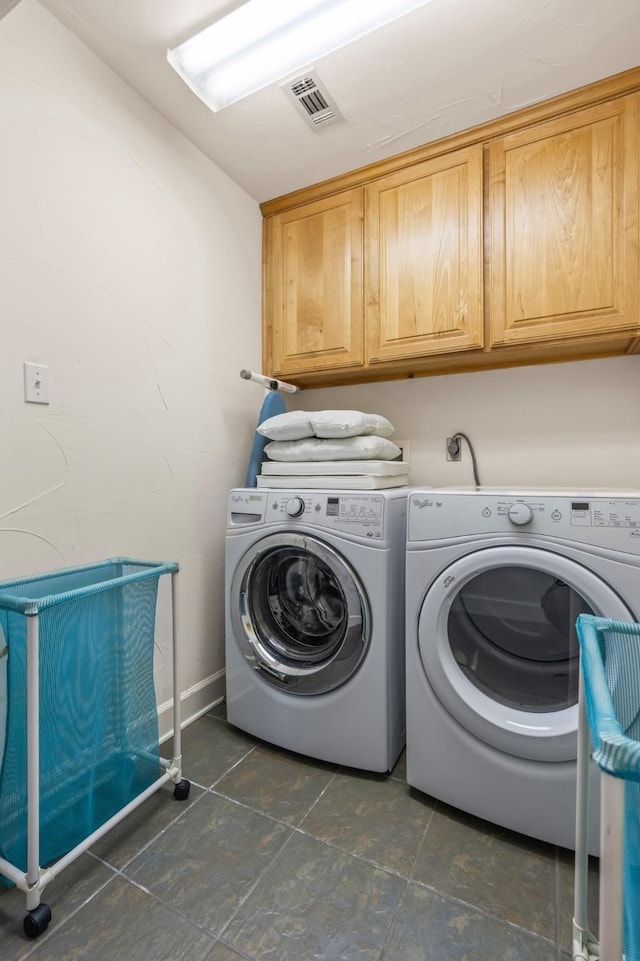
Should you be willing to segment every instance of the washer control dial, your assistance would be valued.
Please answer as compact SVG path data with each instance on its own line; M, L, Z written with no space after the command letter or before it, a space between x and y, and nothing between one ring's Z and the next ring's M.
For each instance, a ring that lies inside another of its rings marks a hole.
M514 525L521 526L528 524L533 519L533 511L527 504L521 503L513 503L508 510L508 518Z
M297 496L287 499L285 506L285 510L288 516L293 517L299 517L304 513L305 507L303 499Z

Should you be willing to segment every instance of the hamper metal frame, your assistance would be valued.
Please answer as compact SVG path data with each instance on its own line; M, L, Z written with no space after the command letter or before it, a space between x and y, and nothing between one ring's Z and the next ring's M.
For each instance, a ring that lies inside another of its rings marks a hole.
M588 855L587 833L589 802L589 768L591 745L584 690L584 679L580 671L577 774L576 831L573 933L573 961L622 961L623 929L624 850L625 781L600 770L600 832L599 893L598 915L599 919L599 938L594 937L588 926L587 910L588 890Z
M173 719L173 756L171 760L157 756L158 767L165 770L156 780L95 830L49 866L43 867L40 863L40 644L39 615L36 604L33 611L24 611L27 618L27 866L26 872L0 856L0 873L26 894L26 909L28 913L24 920L24 930L28 937L36 937L45 930L51 918L50 908L40 900L47 885L83 853L170 780L175 784L174 797L181 801L188 797L190 785L182 776L181 713L180 697L178 644L179 620L178 564L174 562L150 562L118 557L94 565L53 572L43 577L74 573L113 564L127 564L149 566L149 572L142 573L141 577L160 577L167 573L171 573L171 588ZM126 577L112 580L110 588L126 581Z
M597 632L610 632L640 639L640 623L620 622L583 614L578 617L576 625L581 648L581 667L579 677L579 707L577 765L575 872L574 880L573 961L620 961L625 958L625 892L625 844L626 786L629 781L639 782L638 742L626 735L619 721L605 676L601 648L596 657ZM599 768L600 806L600 846L598 915L599 937L595 937L588 928L587 907L588 863L589 770L593 741L598 745L593 757ZM594 689L597 693L598 705L594 712L597 729L593 739L587 707L587 679L589 683L591 702L595 702ZM595 667L586 680L586 651ZM634 762L627 761L623 752L629 753L629 745L633 751ZM629 928L630 941L636 940Z

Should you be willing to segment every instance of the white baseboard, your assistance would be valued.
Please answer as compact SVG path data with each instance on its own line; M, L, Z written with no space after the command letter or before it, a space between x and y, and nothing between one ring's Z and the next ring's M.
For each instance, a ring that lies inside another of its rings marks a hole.
M180 724L181 730L223 701L225 693L225 671L221 670L183 692L180 699ZM173 698L158 706L159 737L161 744L173 735Z

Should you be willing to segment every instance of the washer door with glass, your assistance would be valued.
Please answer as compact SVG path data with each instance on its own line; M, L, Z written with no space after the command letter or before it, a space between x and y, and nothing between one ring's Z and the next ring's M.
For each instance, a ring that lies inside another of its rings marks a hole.
M337 552L313 536L289 533L266 536L244 555L234 575L230 600L236 639L246 659L268 683L293 694L320 694L340 686L354 674L365 656L370 636L370 612L363 588L355 572Z
M574 760L577 752L579 646L574 623L581 612L622 620L633 620L633 616L610 586L582 565L560 555L537 548L499 546L471 552L450 565L428 589L420 612L418 632L420 655L426 676L447 712L471 734L491 747L518 757L547 761Z

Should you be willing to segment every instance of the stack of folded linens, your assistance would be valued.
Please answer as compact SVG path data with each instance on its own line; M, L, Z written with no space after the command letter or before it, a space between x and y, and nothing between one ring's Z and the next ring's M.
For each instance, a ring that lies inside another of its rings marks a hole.
M257 483L258 487L376 489L403 486L408 483L408 464L401 460L402 451L389 438L394 431L393 425L383 416L350 410L324 410L320 411L293 411L277 415L264 421L256 430L270 441L265 447L265 454L268 460L263 461Z

